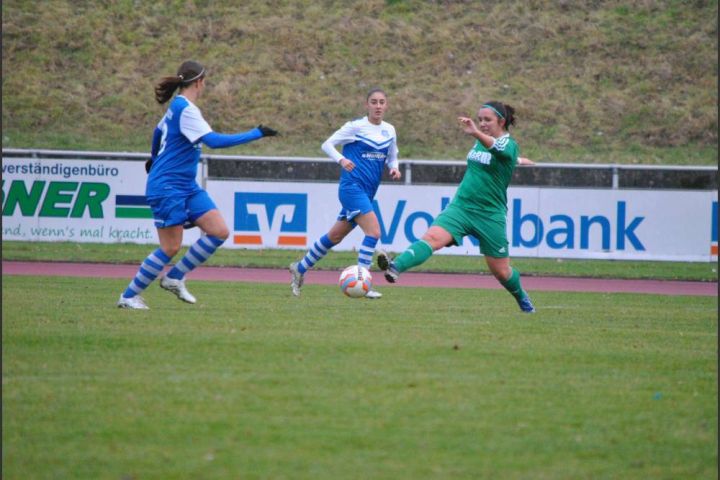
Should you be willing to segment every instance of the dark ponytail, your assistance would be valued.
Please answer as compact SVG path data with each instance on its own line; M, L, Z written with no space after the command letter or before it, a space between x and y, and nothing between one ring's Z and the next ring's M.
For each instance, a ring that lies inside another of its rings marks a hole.
M186 61L179 68L176 75L163 77L158 84L154 87L156 101L161 104L166 102L171 99L173 95L178 88L185 88L195 82L205 77L206 72L204 67L196 61Z
M509 130L511 125L515 125L515 110L512 106L496 101L488 101L483 104L483 107L492 109L498 117L505 120L505 124L504 125L505 129Z

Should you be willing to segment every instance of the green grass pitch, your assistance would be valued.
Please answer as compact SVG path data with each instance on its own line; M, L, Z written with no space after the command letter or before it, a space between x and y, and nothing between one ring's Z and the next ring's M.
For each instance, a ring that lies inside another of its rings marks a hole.
M346 299L335 287L307 285L300 300L290 296L288 286L195 281L188 284L200 303L187 306L154 284L145 294L151 311L124 311L114 305L127 280L3 276L2 292L3 338L3 479L283 479L409 479L432 478L574 479L717 478L717 298L536 292L537 315L522 315L505 291L387 287L382 301Z

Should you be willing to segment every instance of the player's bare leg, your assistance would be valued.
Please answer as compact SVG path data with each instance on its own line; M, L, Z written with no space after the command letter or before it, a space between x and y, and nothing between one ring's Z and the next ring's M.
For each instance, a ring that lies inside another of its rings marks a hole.
M489 269L495 277L513 296L516 300L522 312L529 313L535 313L535 308L527 292L523 289L521 285L519 272L511 267L509 257L499 258L487 256L485 258Z

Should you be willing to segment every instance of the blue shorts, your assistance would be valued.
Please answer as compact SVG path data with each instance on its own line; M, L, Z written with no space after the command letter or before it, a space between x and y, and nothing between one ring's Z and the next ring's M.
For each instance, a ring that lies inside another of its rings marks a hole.
M183 224L188 220L193 222L209 211L217 208L215 204L205 190L200 190L187 196L177 196L157 197L147 198L147 202L150 206L153 214L154 223L157 228L164 228Z
M371 197L359 187L355 185L343 185L339 190L339 198L342 208L336 220L346 220L355 226L354 218L360 215L369 213L374 211Z

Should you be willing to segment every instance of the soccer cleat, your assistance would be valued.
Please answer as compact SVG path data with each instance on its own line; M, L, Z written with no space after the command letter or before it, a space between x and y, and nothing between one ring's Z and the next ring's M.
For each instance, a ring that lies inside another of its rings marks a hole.
M518 303L520 307L522 312L527 313L535 313L535 308L529 296L527 296L523 298L524 299L518 301Z
M141 309L145 310L149 308L145 303L143 298L139 295L127 298L121 295L119 300L116 305L120 308L133 309Z
M392 261L387 253L383 251L378 251L377 262L378 268L383 271L385 277L387 281L391 283L395 283L399 277L399 273L396 268L393 261Z
M289 265L289 270L291 274L291 280L290 284L291 286L293 296L300 296L300 290L303 285L304 281L304 276L299 272L298 268L299 262L294 262Z
M192 304L196 303L196 299L186 288L184 279L179 280L170 278L165 276L161 279L160 283L160 287L173 293L181 300L188 303Z
M369 290L365 296L366 298L371 299L378 299L382 297L382 293L379 292L374 290Z

